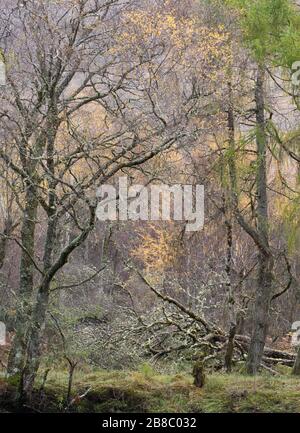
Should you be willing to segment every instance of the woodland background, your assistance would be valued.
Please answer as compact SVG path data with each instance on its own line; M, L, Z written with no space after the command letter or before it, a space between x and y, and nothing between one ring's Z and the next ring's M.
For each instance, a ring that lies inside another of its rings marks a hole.
M241 389L231 389L225 405L215 396L215 405L204 404L201 410L235 410L237 402L248 400L253 375L264 393L269 380L276 380L277 397L288 400L283 406L266 410L300 410L295 402L300 360L297 346L291 344L293 323L300 320L299 254L300 232L300 177L299 86L292 80L293 64L300 60L300 5L294 0L47 0L0 1L0 46L8 81L0 90L0 320L6 324L8 344L0 348L4 399L36 407L72 410L89 399L89 405L81 410L110 410L107 400L121 405L121 410L146 410L135 392L146 383L172 390L172 379L186 396L184 409L198 411L197 387L209 394L240 382ZM99 222L95 216L97 188L106 183L117 184L119 176L127 175L132 184L203 184L205 188L205 223L203 231L187 232L185 222ZM120 390L122 380L132 381L132 395ZM263 407L263 397L250 408L257 412ZM154 410L164 410L165 393ZM82 379L75 389L76 374ZM166 410L181 409L174 404ZM159 373L170 379L157 379Z

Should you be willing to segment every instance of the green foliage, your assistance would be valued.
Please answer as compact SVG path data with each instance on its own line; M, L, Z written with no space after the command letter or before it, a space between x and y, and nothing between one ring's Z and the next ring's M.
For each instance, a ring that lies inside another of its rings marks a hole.
M264 62L268 59L280 65L291 65L295 60L299 60L300 48L299 42L300 36L300 16L289 0L225 0L225 4L237 11L240 18L240 26L242 30L245 43L251 51L255 59L259 62Z

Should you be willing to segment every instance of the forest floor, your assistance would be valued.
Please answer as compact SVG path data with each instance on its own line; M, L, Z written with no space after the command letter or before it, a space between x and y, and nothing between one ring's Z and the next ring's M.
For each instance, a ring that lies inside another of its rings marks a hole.
M250 413L273 412L300 412L300 378L282 375L274 377L265 375L258 376L254 378L240 374L227 375L223 374L216 374L208 375L205 386L200 389L194 387L192 377L184 374L168 375L161 375L155 374L150 370L145 369L137 372L114 371L110 372L101 371L85 374L78 372L73 385L73 396L82 395L89 389L87 394L83 399L77 398L68 411L100 413L105 412L137 412L146 413L150 412L205 413L233 413L246 412ZM30 407L37 412L60 412L65 411L65 400L67 389L67 372L52 372L49 376L44 393L36 392ZM15 411L8 406L9 396L13 386L1 378L0 383L0 411Z

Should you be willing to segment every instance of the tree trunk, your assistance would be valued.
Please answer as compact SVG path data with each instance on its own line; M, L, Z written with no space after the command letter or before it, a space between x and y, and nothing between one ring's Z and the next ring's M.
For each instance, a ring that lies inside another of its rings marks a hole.
M50 292L50 282L52 281L46 278L42 282L39 288L35 304L32 315L32 319L27 338L27 342L26 364L24 370L23 384L25 394L30 394L32 390L40 363L41 353L41 344L46 322L46 316L48 308ZM54 205L55 201L53 196L50 191L50 199L49 201L52 206L48 215L48 224L43 261L44 265L43 270L46 275L51 266L51 261L56 241L56 226L55 209Z
M14 228L12 221L10 217L9 217L5 219L4 225L3 236L0 236L0 269L3 267L5 259L6 253L7 244L8 238L6 237L10 236Z
M194 365L193 369L194 385L199 388L201 388L204 386L205 382L205 378L204 365L202 361L197 361Z
M33 291L34 277L34 269L35 233L38 202L36 194L36 187L31 184L27 184L27 190L25 200L25 207L23 217L21 232L21 244L22 246L20 268L20 276L19 297L17 306L18 310L16 320L15 330L16 332L9 355L7 370L7 375L21 375L24 365L26 346L25 336L27 328L27 324L30 316L30 299Z
M24 370L23 377L23 381L24 393L28 396L32 391L36 376L37 372L39 368L41 356L41 343L46 321L46 315L48 307L49 297L49 290L46 288L40 290L38 294L36 304L33 312L32 321L29 332L28 339L26 363Z
M232 360L234 348L234 340L237 328L236 321L235 303L234 296L232 290L232 249L233 245L232 230L232 225L231 220L227 219L226 218L227 240L227 259L226 263L227 285L228 308L229 314L230 326L227 345L225 356L225 369L227 373L230 373L232 368Z
M269 320L270 299L272 294L272 258L268 257L264 257L262 253L259 258L259 272L258 285L254 307L253 320L253 331L248 353L247 364L247 372L250 374L256 374L261 363L262 359L267 335Z
M69 359L68 358L69 366L69 370L68 387L66 399L66 405L68 408L71 402L72 390L73 384L74 374L77 364L77 362L73 362Z
M234 204L231 199L232 193L236 194L237 190L237 183L235 166L235 162L232 160L235 156L235 131L234 118L233 101L232 86L231 81L228 84L228 121L227 119L229 149L230 151L229 164L231 187L230 195L228 201L226 195L224 198L224 208L227 246L226 265L225 270L227 277L227 284L226 282L228 308L230 325L228 339L225 356L225 368L226 372L230 373L232 368L232 360L234 348L234 340L237 328L236 321L235 301L232 286L232 263L233 241L232 207Z
M247 372L250 374L256 374L261 363L267 334L269 319L270 300L272 293L272 279L273 259L269 250L268 208L267 187L267 170L266 166L267 152L267 140L265 126L265 108L264 93L265 71L264 67L260 65L258 68L255 94L256 108L256 133L257 155L257 221L257 232L262 246L259 252L258 287L257 287L253 318L253 329L247 361Z
M70 243L61 253L56 261L52 263L52 256L55 243L56 233L56 220L54 216L55 211L53 207L53 214L48 221L48 227L45 245L44 260L44 270L45 276L39 288L35 305L32 316L32 322L28 334L27 343L28 341L26 364L24 371L24 381L23 379L25 393L28 395L31 393L39 366L41 354L41 344L46 321L46 316L48 308L50 292L50 284L56 273L60 269L64 266L73 250L82 244L86 239L90 231L93 229L95 220L95 208L90 208L90 218L89 225L74 239Z
M31 393L40 363L41 353L41 344L46 322L46 316L48 308L50 292L49 293L50 287L51 279L44 278L42 281L38 291L32 315L32 320L29 329L27 339L27 343L26 364L24 370L24 376L23 381L24 391L27 395ZM49 195L49 202L48 221L47 232L45 242L43 261L43 267L44 275L47 275L51 267L51 262L56 242L56 226L57 222L55 212L56 214L56 203L54 194L50 190Z
M236 333L236 330L237 328L235 323L231 323L227 344L225 356L225 369L227 373L231 373L232 369L232 361L234 349L234 341Z

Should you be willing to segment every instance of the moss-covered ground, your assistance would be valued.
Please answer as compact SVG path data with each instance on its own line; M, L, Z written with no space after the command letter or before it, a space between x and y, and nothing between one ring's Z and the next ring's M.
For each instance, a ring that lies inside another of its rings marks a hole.
M241 374L208 374L205 386L200 389L194 388L192 377L187 374L163 375L157 373L150 368L145 366L136 372L116 371L100 371L86 372L80 371L75 375L73 387L73 396L82 395L89 388L87 395L73 404L70 410L80 412L143 412L212 413L228 413L249 412L253 413L270 412L300 412L300 378L289 375L272 376L261 375L254 378ZM37 390L33 398L32 405L37 411L48 412L64 411L68 376L67 371L54 371L50 373L43 393L39 393L39 383L37 383ZM4 378L0 380L0 407L4 411L8 406L9 396L13 388L13 384L7 383Z

